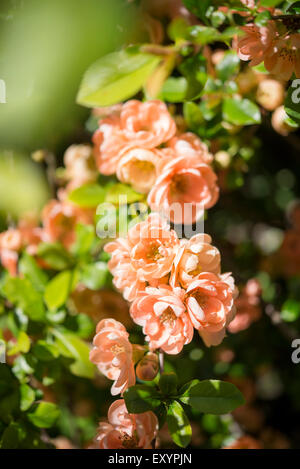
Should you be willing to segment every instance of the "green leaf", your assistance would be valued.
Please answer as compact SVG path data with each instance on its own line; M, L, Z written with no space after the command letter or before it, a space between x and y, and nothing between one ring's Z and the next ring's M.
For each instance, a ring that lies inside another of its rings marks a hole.
M72 257L64 248L60 243L41 243L38 248L37 255L43 259L50 267L56 270L64 270L74 265L74 261Z
M70 290L72 278L72 271L65 271L58 274L47 284L44 295L44 299L46 304L49 309L56 309L63 305L66 301L68 297Z
M189 26L189 24L185 18L177 16L179 17L174 18L168 27L167 32L171 40L175 41L186 38L187 30Z
M82 186L73 190L68 196L69 200L81 207L95 207L101 203L103 203L105 199L105 188L104 188L98 184L86 184Z
M16 277L12 278L7 276L1 289L5 297L12 303L23 310L23 311L31 320L36 321L41 321L45 319L45 309L43 304L42 297L41 293L36 290L30 281L26 278L22 278Z
M61 354L66 357L74 359L74 362L70 365L70 369L71 373L77 376L88 378L93 378L95 373L95 366L90 362L89 357L89 353L90 351L89 346L74 333L67 331L63 329L53 329L52 333L55 337L56 341L55 342Z
M18 422L11 422L5 429L3 433L0 445L1 450L2 449L16 449L18 448L20 443L24 438L25 437L23 428L21 426Z
M158 65L161 59L159 56L140 52L134 48L128 49L106 55L98 60L88 69L83 78L77 97L77 102L82 105L89 107L100 106L107 106L115 104L125 100L136 94L142 87L150 75Z
M28 413L27 412L27 417L31 423L37 427L42 428L48 428L52 427L58 418L60 414L58 407L54 403L46 402L42 402L37 404L34 410Z
M32 351L33 353L39 360L44 361L52 361L59 356L59 350L58 348L55 344L49 343L44 340L39 340L34 346Z
M217 414L223 414L231 412L237 407L244 404L244 399L241 393L233 384L216 380L205 380L197 383L193 386L189 387L180 397L180 400L184 403L192 406L196 410L204 413Z
M299 14L300 12L300 1L295 1L297 2L293 2L287 9L286 12L288 12L292 14Z
M35 259L31 256L28 253L24 252L19 262L19 271L22 275L30 280L37 291L43 292L46 284L48 280L46 273L41 269L39 267Z
M172 396L176 395L177 390L177 386L178 380L176 374L172 372L168 373L164 373L160 376L159 383L159 387L162 393L163 394L167 396Z
M72 246L72 252L76 255L80 256L85 254L89 252L92 246L95 239L95 229L93 225L89 225L77 224L76 227L76 239L73 245Z
M207 21L206 14L206 13L208 9L211 4L211 0L183 0L183 2L187 9L189 10L196 16L200 19L206 22Z
M161 398L156 389L150 386L142 385L136 385L131 387L125 391L124 396L125 401L127 409L129 413L142 413L151 410L153 411L160 406L161 402Z
M181 447L185 447L189 444L191 440L192 432L191 426L187 417L181 405L177 401L173 401L168 408L167 419L168 429L173 440L177 445Z
M192 130L196 132L198 128L199 127L203 124L204 120L203 115L199 107L196 103L190 102L185 102L183 108L184 117L187 123L189 129Z
M294 80L293 80L291 85L289 88L285 102L285 110L288 116L293 119L295 123L300 124L300 79L296 79Z
M107 191L105 201L106 203L119 204L120 201L122 205L125 203L130 204L144 199L144 194L138 193L132 189L128 184L117 183L110 186Z
M87 287L92 290L97 290L104 286L108 275L108 271L107 264L103 262L95 262L97 263L85 265L82 269L80 276L80 281Z
M10 348L8 352L8 356L12 356L17 354L20 353L27 353L29 350L31 345L30 340L28 336L24 331L20 331L17 340L16 344L11 348Z
M23 383L20 387L20 407L21 411L26 411L30 408L33 403L35 399L35 393L33 389L29 386L27 384Z
M257 15L255 19L255 24L259 26L259 27L263 27L267 25L268 22L271 18L271 13L267 10L265 10Z
M218 77L223 81L226 81L239 71L239 68L240 60L236 52L234 51L227 51L224 56L222 60L216 65L216 69Z
M282 0L261 0L260 2L261 6L266 7L274 7L280 4L281 2L282 4Z
M227 121L235 125L246 125L259 124L261 121L261 116L260 111L257 105L247 99L230 98L226 98L223 102L223 118Z
M287 299L289 300L286 300L282 307L281 316L282 320L286 322L293 322L297 320L300 316L300 302L292 299Z
M169 77L164 83L162 88L161 95L161 99L169 102L176 103L184 101L187 91L188 87L188 83L186 77Z
M220 34L218 30L212 27L209 27L200 25L196 25L189 28L189 34L190 40L197 44L199 44L203 45L217 41L220 39Z

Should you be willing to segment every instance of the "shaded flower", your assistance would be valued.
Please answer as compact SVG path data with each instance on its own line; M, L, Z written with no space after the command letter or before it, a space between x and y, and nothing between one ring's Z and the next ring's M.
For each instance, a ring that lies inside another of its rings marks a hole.
M150 411L148 412L137 414L129 414L125 405L125 401L121 399L113 402L108 411L108 422L100 422L98 431L97 440L100 449L151 449L151 443L157 434L158 428L158 422L155 414Z
M90 360L97 365L98 369L108 378L115 381L111 389L112 396L123 392L129 387L135 385L135 376L134 365L132 356L133 352L132 346L128 339L129 335L123 325L119 322L112 319L104 319L98 323L96 330L96 334L93 340L93 348L90 353Z

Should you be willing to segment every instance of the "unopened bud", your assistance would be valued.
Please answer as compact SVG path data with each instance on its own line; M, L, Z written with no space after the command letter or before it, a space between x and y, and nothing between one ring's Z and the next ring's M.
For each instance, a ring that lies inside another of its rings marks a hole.
M286 121L288 119L288 115L286 113L283 105L279 107L273 112L271 121L273 127L276 132L283 136L286 136L295 129L295 128L288 124Z
M155 378L158 373L159 369L158 357L157 354L153 353L148 353L138 364L136 370L136 374L139 379L145 381L151 381Z

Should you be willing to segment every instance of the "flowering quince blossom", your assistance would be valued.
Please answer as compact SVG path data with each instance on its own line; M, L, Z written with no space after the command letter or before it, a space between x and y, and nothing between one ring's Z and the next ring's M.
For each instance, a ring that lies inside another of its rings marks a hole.
M112 396L123 392L129 387L135 385L135 375L133 359L133 348L128 339L129 335L123 325L119 322L113 319L104 319L98 323L96 330L96 334L93 341L94 346L90 353L90 360L97 365L99 370L108 378L115 381L111 389Z
M161 283L161 279L170 273L179 243L179 239L174 231L168 229L167 223L160 218L158 214L150 214L145 221L137 224L128 231L127 238L119 238L105 246L105 251L113 255L107 265L114 276L114 283L117 288L122 291L125 298L132 301L140 290L144 290L146 286L146 282L152 283L159 279Z
M189 240L184 239L180 240L180 247L174 260L170 281L170 285L177 286L179 285L186 288L193 278L202 272L211 272L217 275L220 273L220 254L217 248L211 245L211 237L206 234L196 234Z
M95 181L97 177L97 174L94 156L93 155L91 146L83 144L78 145L74 144L69 147L66 151L64 155L64 162L66 170L65 173L65 177L69 182L66 189L68 192L87 183Z
M176 125L169 113L165 104L158 100L154 100L143 103L136 100L131 100L123 105L119 114L116 113L100 121L98 130L94 134L93 141L95 145L95 155L98 168L100 172L107 175L114 174L117 170L118 164L123 156L131 149L136 148L147 150L151 150L169 140L175 135L176 129ZM119 167L119 172L123 173Z
M150 350L154 350L160 348L167 353L172 354L178 354L182 349L184 345L190 343L193 337L193 326L187 314L185 305L183 304L184 290L177 288L173 289L167 285L163 285L157 288L147 287L145 292L140 292L131 307L130 313L134 322L143 327L143 331L149 344Z
M235 313L234 302L235 293L233 285L233 280L228 273L218 276L210 272L203 272L194 280L190 283L186 291L186 304L190 319L193 325L198 331L201 337L207 346L216 345L220 344L225 336L226 328L233 318Z
M289 35L283 38L280 38L274 42L273 46L268 54L265 59L265 66L268 71L273 74L278 78L284 80L289 80L292 74L295 73L296 77L300 78L300 34L292 34L294 35Z
M0 234L0 259L1 263L9 272L11 276L16 276L17 274L18 253L22 247L22 239L20 231L17 229L10 229Z
M274 41L276 37L276 27L274 23L270 20L266 26L260 27L254 24L249 24L240 28L245 33L237 41L237 49L238 55L241 60L246 61L250 60L250 65L255 66L259 64L264 61L270 51Z
M116 171L117 176L120 181L131 184L134 190L143 193L148 193L158 177L158 169L161 158L159 152L155 150L148 150L141 148L134 148L125 153L119 161Z
M98 431L97 440L100 449L151 449L151 443L157 435L158 429L158 420L154 413L150 411L138 414L128 414L124 400L120 399L112 403L108 411L108 422L100 422Z
M79 208L66 201L51 200L44 208L42 214L43 228L45 235L49 241L59 241L67 248L71 246L75 240L75 228L77 223L86 223L88 224L92 222L92 214L88 211Z
M211 167L204 163L199 159L195 157L188 157L182 156L166 163L161 174L149 194L147 201L152 211L157 211L161 210L172 222L177 223L190 224L199 218L203 211L213 206L217 201L219 194L219 189L217 185L217 178Z
M206 144L203 143L196 135L191 132L187 132L180 135L174 137L169 141L167 146L175 151L176 156L184 156L188 157L193 156L200 159L204 163L209 164L213 161L213 156L209 152Z

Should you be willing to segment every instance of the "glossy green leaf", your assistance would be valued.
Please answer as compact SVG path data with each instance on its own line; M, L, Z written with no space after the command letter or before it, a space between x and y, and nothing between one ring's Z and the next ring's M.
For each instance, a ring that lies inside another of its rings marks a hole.
M35 399L35 393L33 389L28 385L24 383L20 385L20 408L22 411L26 411L30 408L33 403Z
M185 390L183 394L180 396L180 400L184 403L192 406L196 410L204 413L217 414L224 414L232 411L236 408L244 404L244 399L241 393L233 384L226 382L215 380L205 380L199 382Z
M39 291L44 291L45 286L48 280L46 273L39 267L35 259L31 256L28 253L24 252L19 262L19 272L25 277L29 279L35 288Z
M17 336L17 341L12 348L11 347L7 353L9 357L17 354L20 353L27 353L29 350L31 345L30 340L28 336L24 331L20 331L18 337Z
M260 111L257 105L251 101L247 99L231 98L226 98L223 102L223 118L227 121L235 125L246 125L259 124L261 121L261 116Z
M125 203L130 204L144 199L144 194L139 193L133 190L128 184L117 183L112 185L108 188L106 193L105 202L115 204L123 204Z
M172 372L168 373L162 373L159 380L159 387L163 395L170 396L172 396L176 395L177 389L177 384L178 382L176 374Z
M216 65L216 69L218 77L223 81L225 81L232 77L232 75L236 74L239 70L240 59L235 51L227 51L224 56L222 60Z
M161 99L170 102L175 103L184 101L187 91L188 87L188 83L186 77L169 77L165 82L162 88L161 95Z
M74 203L82 207L95 207L101 203L103 203L105 199L105 189L98 184L87 184L75 189L69 194L68 198Z
M74 362L70 366L70 372L77 376L89 378L93 378L95 373L95 366L90 362L89 357L89 352L90 350L88 344L81 339L74 333L67 331L63 329L53 329L52 333L55 337L56 341L55 342L60 351L63 356L74 359Z
M38 246L38 250L37 252L38 256L42 258L46 263L50 267L56 270L63 270L67 269L73 265L74 261L72 257L60 243L42 243Z
M159 56L140 52L132 48L109 54L96 61L86 72L81 83L77 98L78 103L88 107L101 106L109 106L125 100L136 94L142 87L161 60Z
M27 412L27 417L31 423L37 427L42 428L49 428L53 426L58 418L60 414L59 408L55 404L48 402L42 402L37 404L34 410L28 413Z
M33 321L41 321L45 319L45 309L43 304L42 297L41 293L36 290L32 284L27 278L11 277L6 277L6 278L2 287L2 292L10 302L21 308L26 315Z
M108 274L107 264L103 262L96 262L96 263L85 265L82 269L80 275L80 281L88 288L93 290L97 290L104 286L107 278Z
M46 304L49 309L56 309L63 305L66 301L68 297L70 291L72 278L72 271L65 271L58 274L47 284L44 295L44 299Z
M168 408L167 419L168 429L173 440L177 445L181 447L185 447L189 444L191 440L192 432L191 426L187 417L182 407L179 402L173 401Z
M149 410L153 410L159 407L161 403L161 399L156 389L150 386L142 385L137 385L132 387L131 387L125 391L124 396L125 401L127 409L129 413L141 413L145 412Z

